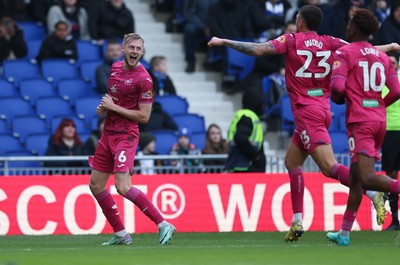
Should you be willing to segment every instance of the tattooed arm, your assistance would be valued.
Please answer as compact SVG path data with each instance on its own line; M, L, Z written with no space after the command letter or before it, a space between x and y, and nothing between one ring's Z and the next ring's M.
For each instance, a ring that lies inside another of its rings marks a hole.
M261 56L270 55L275 54L275 51L273 47L269 42L261 43L243 42L230 40L228 39L222 39L215 37L213 37L208 43L209 48L210 47L219 46L224 46L229 47L238 51L245 54L258 57Z

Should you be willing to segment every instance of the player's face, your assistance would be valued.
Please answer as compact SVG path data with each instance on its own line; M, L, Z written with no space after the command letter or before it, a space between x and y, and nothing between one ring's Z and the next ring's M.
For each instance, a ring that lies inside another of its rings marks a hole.
M124 58L125 64L127 68L132 68L138 65L139 61L141 58L144 52L143 43L141 40L128 40L123 46Z

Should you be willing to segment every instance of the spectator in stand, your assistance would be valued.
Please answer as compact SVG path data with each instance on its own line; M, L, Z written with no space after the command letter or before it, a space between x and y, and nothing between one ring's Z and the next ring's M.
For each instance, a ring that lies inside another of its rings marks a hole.
M134 19L132 12L127 8L123 0L111 0L109 1L105 1L101 4L99 16L98 21L98 39L108 39L119 38L125 34L131 32L135 32Z
M216 124L212 124L207 128L205 146L203 150L202 149L202 154L228 154L229 150L229 146L226 140L222 138L221 128ZM224 165L225 163L225 159L207 159L203 161L205 165Z
M27 45L24 39L23 32L14 22L10 17L3 17L0 21L0 63L5 60L11 60L23 57L27 54Z
M384 21L378 31L374 36L373 43L376 44L390 43L393 42L400 43L400 1L392 1L391 10L390 16Z
M374 3L374 14L377 16L378 20L380 23L381 25L390 15L390 9L391 11L389 4L386 0L375 0Z
M139 126L140 131L147 132L155 131L160 130L170 130L177 131L178 127L174 121L168 113L163 110L161 105L158 101L154 101L149 121L145 124L140 123Z
M108 84L110 73L110 69L112 64L122 58L122 55L121 44L119 40L115 39L116 40L111 40L107 42L106 51L105 56L104 63L100 65L96 68L96 72L95 74L97 86L97 90L99 94L103 94L107 93L108 89Z
M88 40L92 39L89 33L88 22L88 16L86 11L84 7L79 7L76 0L62 0L61 5L53 5L49 10L47 17L47 25L48 33L53 32L55 24L59 21L65 21L74 39L78 40L79 39Z
M68 118L61 119L61 121L54 134L50 137L45 155L48 156L79 156L84 155L84 147L77 133L75 124L73 120ZM70 161L58 160L56 161L51 161L45 162L45 167L76 167L83 166L85 162L79 161Z
M15 20L21 21L25 20L29 20L29 17L27 13L27 5L24 0L3 0L1 1L0 2L0 18L7 16L11 17Z
M172 95L176 95L176 90L174 85L167 73L167 61L165 57L163 56L155 56L151 58L150 63L150 67L151 67L150 71L148 71L153 81L153 90L155 95L160 96L172 94Z
M140 151L138 151L136 157L141 158L143 158L143 156L152 155L159 155L159 153L155 151L156 145L156 138L152 135L149 133L140 133L140 137L139 142ZM162 161L160 160L148 159L142 159L138 160L135 160L135 168L137 165L140 169L140 174L151 175L160 172L156 167L161 167L162 165Z
M285 0L267 0L269 1L261 0L251 0L250 3L250 15L253 27L256 32L256 36L259 37L263 41L265 41L281 34L283 30L285 23L285 15L291 7L290 3Z
M191 129L184 127L178 131L178 142L173 145L170 152L171 155L198 155L202 152L190 141L191 135ZM172 166L175 166L185 173L192 173L196 172L196 168L194 168L200 164L200 162L198 159L183 159L183 165L181 160L171 160L170 162Z
M210 36L210 30L208 25L207 25L209 9L211 5L215 4L218 0L193 0L191 1L184 1L184 6L183 13L185 22L184 23L184 40L185 58L187 65L185 70L187 73L191 73L195 71L196 60L195 55L197 45L202 41L204 41L204 47L206 51L206 41Z
M58 5L59 1L60 0L31 0L30 4L29 5L29 11L32 18L34 20L41 23L41 24L46 25L47 23L47 16L48 12L52 6L57 5Z
M91 134L87 140L84 145L85 154L90 155L94 155L97 145L103 131L105 119L105 116L99 116L97 124L97 129L91 132Z
M214 36L223 36L226 38L240 40L246 39L247 40L254 40L255 36L254 30L251 23L251 18L249 15L250 4L247 2L243 3L238 0L220 0L219 2L211 6L208 18L208 24L210 28L210 34ZM236 82L238 77L227 74L227 47L210 47L208 60L205 66L208 69L218 70L223 72L222 83L222 87L223 91L229 94L235 93L237 90Z
M36 59L40 63L43 59L52 58L59 58L70 59L76 61L78 58L76 42L69 33L68 25L67 22L60 21L55 24L55 28L54 32L46 37L42 43L39 53Z
M78 5L82 7L86 10L88 17L88 26L89 34L93 40L97 40L98 38L98 20L100 12L100 7L103 3L106 0L78 0Z

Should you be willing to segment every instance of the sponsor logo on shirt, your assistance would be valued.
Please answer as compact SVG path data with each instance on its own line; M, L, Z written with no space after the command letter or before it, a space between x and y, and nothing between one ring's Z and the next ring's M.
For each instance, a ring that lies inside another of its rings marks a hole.
M132 84L132 80L133 81L131 77L130 79L125 81L125 84L128 85Z
M113 84L111 88L110 89L110 90L112 93L116 93L117 92L116 85L117 84Z
M144 99L152 99L153 97L153 92L150 90L147 91L142 93L141 98Z
M311 89L307 90L307 94L312 97L316 97L323 96L323 92L322 88L318 88L316 89Z
M362 106L366 108L375 108L379 107L379 103L378 100L372 100L364 99L362 102Z

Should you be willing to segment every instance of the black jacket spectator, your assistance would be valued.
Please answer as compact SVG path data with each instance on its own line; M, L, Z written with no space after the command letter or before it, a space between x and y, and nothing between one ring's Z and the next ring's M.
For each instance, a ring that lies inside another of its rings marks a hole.
M386 44L393 42L400 43L400 2L396 4L395 3L392 7L390 17L387 18L382 24L378 31L374 36L374 38L373 43L377 45Z
M162 77L157 73L150 70L147 71L150 75L153 81L153 91L155 95L169 95L171 94L176 95L176 90L174 85L172 81L168 75L162 75ZM162 85L162 89L160 88Z
M172 130L176 131L178 128L176 124L168 113L163 110L161 104L155 101L153 104L150 118L147 124L139 124L139 128L141 132L148 132L158 130Z
M67 24L63 22L59 22L55 25L56 29L52 34L47 36L43 42L40 49L39 53L36 59L40 63L43 59L52 58L59 58L72 59L77 60L78 56L76 43L74 39L68 33Z
M27 53L27 45L24 39L23 32L13 21L10 17L4 17L0 23L0 62L9 59L14 59L24 57Z
M134 21L133 15L129 9L124 4L119 8L115 7L111 1L105 1L100 8L100 15L98 21L98 39L106 39L119 38L123 37L127 33L135 32Z

